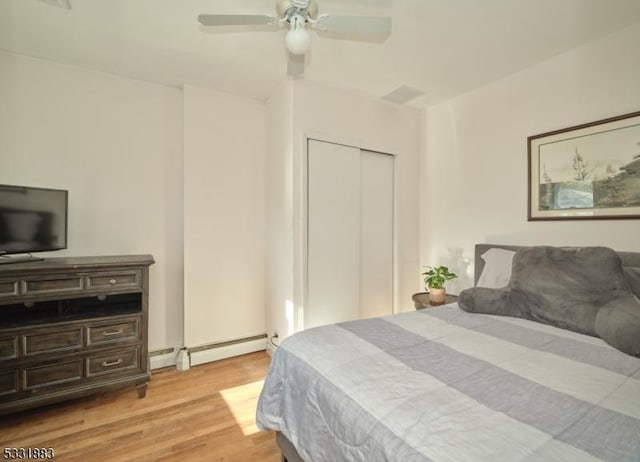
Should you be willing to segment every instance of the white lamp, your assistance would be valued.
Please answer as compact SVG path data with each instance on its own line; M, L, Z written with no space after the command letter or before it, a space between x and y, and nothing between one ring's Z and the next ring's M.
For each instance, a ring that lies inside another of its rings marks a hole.
M291 16L290 22L291 26L285 37L285 43L288 50L293 54L300 55L304 55L310 47L310 36L308 31L304 27L305 22L302 17L298 15Z

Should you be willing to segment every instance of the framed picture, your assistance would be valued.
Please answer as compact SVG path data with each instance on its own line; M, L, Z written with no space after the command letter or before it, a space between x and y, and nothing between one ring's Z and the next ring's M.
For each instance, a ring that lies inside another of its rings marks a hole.
M640 111L633 113L528 137L528 220L633 219L640 219Z

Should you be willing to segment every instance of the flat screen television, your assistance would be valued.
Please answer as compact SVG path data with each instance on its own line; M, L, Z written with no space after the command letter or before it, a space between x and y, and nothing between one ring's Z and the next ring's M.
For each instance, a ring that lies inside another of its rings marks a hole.
M0 185L0 263L7 263L32 259L42 259L29 255L34 252L39 252L59 250L67 248L68 191L64 190L10 185ZM7 257L8 254L28 254L22 258L12 257Z

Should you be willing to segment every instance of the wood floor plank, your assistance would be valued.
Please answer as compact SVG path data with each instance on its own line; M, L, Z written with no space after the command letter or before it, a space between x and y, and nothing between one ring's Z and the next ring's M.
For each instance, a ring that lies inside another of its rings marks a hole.
M263 351L235 358L197 366L187 371L179 372L172 368L154 372L146 397L139 400L134 388L126 389L0 417L0 443L3 447L53 447L56 452L55 460L71 462L93 460L104 462L143 461L170 461L280 462L280 455L273 432L260 433L255 425L255 412L258 396L271 359Z

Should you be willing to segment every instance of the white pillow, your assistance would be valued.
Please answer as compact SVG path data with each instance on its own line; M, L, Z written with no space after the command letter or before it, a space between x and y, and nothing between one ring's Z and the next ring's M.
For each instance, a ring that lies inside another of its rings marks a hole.
M486 262L476 285L476 286L490 288L501 288L507 286L511 276L512 268L512 261L515 251L497 248L492 248L485 252L481 257Z

